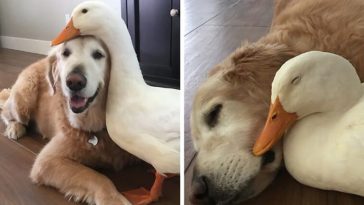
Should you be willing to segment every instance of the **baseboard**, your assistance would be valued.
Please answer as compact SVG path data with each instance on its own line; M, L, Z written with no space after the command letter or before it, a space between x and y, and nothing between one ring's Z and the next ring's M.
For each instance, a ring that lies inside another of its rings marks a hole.
M39 40L33 39L21 38L5 36L0 36L0 46L4 48L12 49L17 50L34 53L47 55L49 50L50 50L50 41Z

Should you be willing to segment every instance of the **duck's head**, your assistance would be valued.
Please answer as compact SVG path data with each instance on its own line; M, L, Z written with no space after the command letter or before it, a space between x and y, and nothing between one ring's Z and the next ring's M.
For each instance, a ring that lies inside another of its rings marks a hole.
M272 84L271 104L268 116L264 127L254 146L253 151L254 155L261 155L270 150L283 134L294 122L311 114L329 112L344 109L356 102L361 95L361 87L360 80L354 68L349 61L342 57L331 53L316 51L310 51L291 59L282 65L280 69L276 74Z
M115 27L115 20L121 21L120 17L118 17L114 11L102 2L98 1L87 1L82 3L75 7L72 13L72 16L66 27L63 30L52 42L52 46L57 45L64 42L81 35L91 35L100 37L102 39L106 32L104 28L111 28Z

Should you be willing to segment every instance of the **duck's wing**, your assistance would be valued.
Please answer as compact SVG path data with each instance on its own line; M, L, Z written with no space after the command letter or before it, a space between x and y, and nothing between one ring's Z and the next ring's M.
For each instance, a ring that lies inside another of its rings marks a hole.
M146 133L150 134L158 138L159 141L179 151L180 127L180 94L179 90L154 87L151 87L151 89L147 96L147 103L143 104L140 109L144 112L144 121L140 124L140 128Z
M356 105L342 114L342 117L338 118L332 130L330 138L327 139L330 145L324 155L325 161L322 163L329 163L333 166L326 170L326 175L332 176L331 187L337 188L335 190L357 194L364 196L364 186L363 188L364 180L364 111L364 98L356 104Z
M331 114L313 115L303 119L293 126L284 139L284 157L285 165L289 173L298 181L303 184L317 188L326 189L358 194L364 196L364 189L362 185L364 182L364 168L363 164L364 160L364 118L347 115L340 113L329 113ZM360 110L353 110L353 114L358 115Z
M160 141L157 137L146 134L142 134L135 137L138 139L133 142L137 143L137 146L131 146L130 152L137 156L144 161L149 163L160 173L180 173L180 152L170 146L166 146L165 142Z
M168 89L160 89L152 87L148 92L141 96L134 96L134 98L125 99L126 104L120 105L120 109L107 115L107 126L109 134L115 143L132 154L151 164L161 173L179 173L180 133L180 95L178 90Z

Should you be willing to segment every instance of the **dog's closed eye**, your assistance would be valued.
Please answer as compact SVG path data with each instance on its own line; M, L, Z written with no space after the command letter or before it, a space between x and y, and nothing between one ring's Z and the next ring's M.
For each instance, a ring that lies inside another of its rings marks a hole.
M218 122L219 117L222 107L223 107L222 104L216 104L209 112L205 114L204 119L205 123L211 128L213 128Z
M92 52L92 57L97 60L102 59L100 58L106 57L98 50L96 50Z

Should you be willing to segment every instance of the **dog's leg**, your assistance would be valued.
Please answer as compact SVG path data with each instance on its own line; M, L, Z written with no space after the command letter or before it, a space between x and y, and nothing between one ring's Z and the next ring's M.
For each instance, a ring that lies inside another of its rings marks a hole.
M11 114L9 109L5 109L2 114L3 118L4 121L7 126L6 128L5 135L12 139L16 140L17 139L24 135L26 131L25 126L24 126L20 123L13 120L14 121L10 121L7 119L12 119ZM0 91L0 109L3 110L3 106L4 108L6 102L10 96L11 89L2 89L4 90Z
M8 137L10 139L16 140L25 135L26 131L26 129L24 125L18 122L14 121L11 121L7 124L6 129L4 135Z
M15 104L14 100L10 97L5 103L1 113L1 117L4 122L6 126L5 132L4 135L8 137L10 139L16 140L25 135L26 131L26 129L25 125L18 120L18 113L16 109L14 109Z
M3 108L5 103L8 98L9 98L11 89L4 89L0 91L0 110Z
M7 95L7 99L4 103L2 109L1 117L6 125L6 130L4 134L9 138L15 140L21 137L25 134L26 128L30 120L32 111L36 106L37 99L38 95L39 77L36 72L31 69L27 68L24 72L20 74L17 80L11 90L3 91L1 92L4 96Z
M85 201L89 203L94 203L97 205L129 205L130 203L123 195L119 193L113 183L105 176L99 173L94 170L83 165L66 157L72 155L66 147L68 146L62 137L54 137L44 148L40 153L34 163L30 176L33 182L40 184L49 185L58 188L61 192L65 193L67 197L74 199L76 201ZM62 157L61 153L64 154Z
M31 106L33 105L26 104L24 100L21 96L16 93L12 93L4 105L1 113L1 117L4 122L6 125L6 129L4 135L8 137L10 139L16 140L25 135L26 131L26 127L25 127L28 123L30 119L30 108L27 106Z

